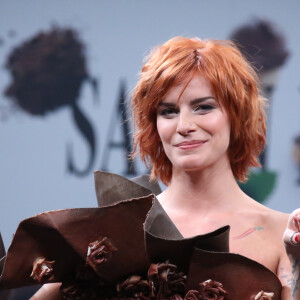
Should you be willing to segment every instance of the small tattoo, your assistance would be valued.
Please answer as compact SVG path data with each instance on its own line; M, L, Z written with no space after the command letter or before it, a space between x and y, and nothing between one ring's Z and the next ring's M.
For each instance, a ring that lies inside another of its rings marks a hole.
M295 260L292 266L292 270L293 278L291 284L292 290L291 295L291 299L294 299L295 294L297 290L299 287L298 285L300 281L300 273L298 270L298 275L296 279L296 274L295 274L297 266L298 266L298 262L300 261L296 260Z
M292 267L292 274L296 273L295 272L295 270L298 264L298 260L296 259L293 264Z
M287 286L291 287L291 283L292 279L291 277L292 275L291 273L286 271L283 267L280 267L280 278L284 280Z
M247 236L256 231L260 231L264 229L264 227L258 226L254 227L253 227L247 230L241 234L237 236L233 237L233 239L241 239Z

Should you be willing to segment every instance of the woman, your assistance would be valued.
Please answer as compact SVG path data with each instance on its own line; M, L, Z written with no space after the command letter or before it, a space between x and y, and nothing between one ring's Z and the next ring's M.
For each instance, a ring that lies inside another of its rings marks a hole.
M257 158L265 143L265 132L264 113L265 99L259 95L256 74L232 43L223 41L191 39L178 37L153 50L143 68L137 85L133 94L133 110L137 131L135 137L135 155L140 154L145 163L150 162L152 166L151 179L161 179L167 186L166 190L158 196L159 202L154 203L145 222L146 240L147 253L151 252L151 233L163 232L164 244L168 238L172 245L172 234L177 245L189 244L194 238L182 240L181 236L188 238L214 231L213 235L225 232L222 227L229 224L231 228L229 243L230 251L243 256L225 253L221 262L225 265L230 258L237 259L238 272L227 268L226 272L216 263L214 267L221 274L231 292L226 299L241 299L235 294L235 289L240 289L238 296L243 294L243 290L259 284L262 272L280 287L278 279L270 270L277 274L283 286L282 299L300 299L299 271L300 247L298 246L299 236L300 213L296 211L290 218L287 229L288 215L273 211L256 202L241 191L236 181L246 181L248 167L260 166ZM62 299L59 290L61 284L50 284L45 286L31 299ZM114 177L107 181L100 179L107 187L107 191L100 189L102 196L108 191L115 197L115 192L119 189L126 192L126 199L141 196L131 195L127 198L127 182L120 182ZM195 274L199 271L205 276L214 268L209 263L205 271L199 270L195 255L190 261L197 263L189 265L188 274ZM260 292L253 298L257 299L272 299L274 293L268 290ZM199 253L218 256L218 252L210 252L206 249L196 249L194 253ZM202 299L194 290L190 296L183 296L187 299ZM241 276L242 284L225 277L235 272L235 281ZM155 218L157 203L163 206L159 218ZM246 269L252 272L252 280L248 286ZM168 259L172 251L176 254L177 249L169 248L165 253ZM224 299L225 292L221 290L222 296L208 299ZM189 256L188 251L184 251L178 256ZM156 247L157 253L163 252L160 247ZM160 241L154 237L152 241L156 243ZM195 277L197 287L199 277ZM173 233L166 226L172 227Z
M168 186L158 197L159 202L184 237L189 237L212 231L227 224L231 226L230 241L230 251L245 256L262 264L277 274L283 286L282 299L300 299L299 268L300 249L298 245L299 213L295 212L291 216L287 230L288 215L274 211L258 203L242 192L235 180L245 181L249 167L259 166L258 156L265 144L265 128L264 113L265 99L259 95L257 75L232 42L209 40L192 39L177 37L154 49L144 65L133 95L133 108L137 131L135 138L136 155L140 154L144 162L150 162L152 166L151 178L160 179ZM284 232L284 243L281 242Z

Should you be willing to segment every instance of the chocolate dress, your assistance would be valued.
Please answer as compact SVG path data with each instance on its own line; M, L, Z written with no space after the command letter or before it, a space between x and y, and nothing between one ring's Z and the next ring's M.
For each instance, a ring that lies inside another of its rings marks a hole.
M6 257L0 283L0 288L12 288L40 283L61 282L61 299L171 299L215 300L281 299L281 283L274 273L259 263L240 255L229 252L229 225L209 233L184 239L150 190L159 194L159 185L150 184L144 177L137 178L134 182L118 175L102 172L95 172L95 180L98 208L80 208L46 212L25 220L20 223Z

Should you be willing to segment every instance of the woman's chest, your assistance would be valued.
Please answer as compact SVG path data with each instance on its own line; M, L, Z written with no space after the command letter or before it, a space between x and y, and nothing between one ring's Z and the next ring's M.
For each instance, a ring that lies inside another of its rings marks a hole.
M275 273L277 273L278 264L283 245L280 236L277 234L272 232L260 218L244 218L220 216L222 217L208 218L173 218L173 222L184 237L190 237L198 235L206 234L226 225L230 226L229 244L230 252L239 254L256 261L267 267Z

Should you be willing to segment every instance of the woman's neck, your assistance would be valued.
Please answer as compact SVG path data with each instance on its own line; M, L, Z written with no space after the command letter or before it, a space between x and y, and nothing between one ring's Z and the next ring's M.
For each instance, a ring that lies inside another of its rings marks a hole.
M180 170L176 170L174 167L171 183L167 188L158 198L165 209L171 211L181 210L183 212L200 212L207 213L213 210L215 214L218 211L223 212L228 211L232 211L233 207L240 206L248 198L240 189L233 175L229 162L223 161L216 166L208 167L202 170L187 172Z

